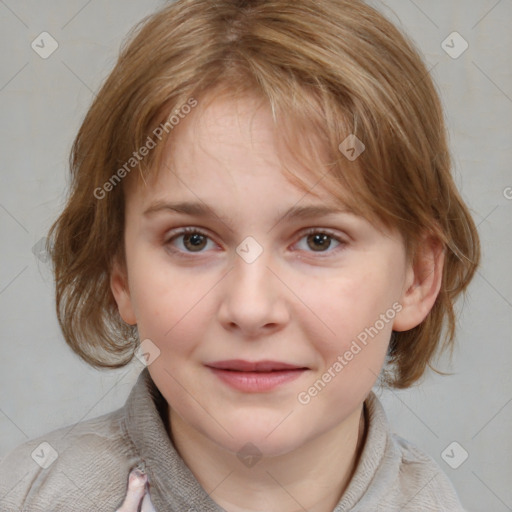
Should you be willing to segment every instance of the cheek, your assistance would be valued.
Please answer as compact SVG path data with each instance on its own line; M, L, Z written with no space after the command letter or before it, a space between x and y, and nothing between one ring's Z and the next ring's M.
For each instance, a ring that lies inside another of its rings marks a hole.
M355 268L348 274L327 281L314 287L304 285L303 289L310 289L308 300L312 313L303 318L303 328L309 331L312 340L316 340L317 349L322 355L322 364L328 367L341 356L346 363L346 369L364 366L375 369L377 374L380 370L380 365L385 356L392 329L393 320L396 312L393 307L395 295L392 285L393 276L379 271L365 271ZM351 370L344 373L353 373Z
M188 269L173 267L160 256L156 257L148 253L139 256L134 262L130 285L140 338L145 339L149 338L164 352L179 352L183 350L192 348L191 341L198 338L197 333L205 329L204 325L209 317L205 310L208 304L208 295L214 289L217 279L206 271L202 273L196 268Z
M318 357L318 364L315 373L297 397L300 404L312 404L320 414L329 414L334 423L341 417L346 417L359 404L365 399L378 377L385 362L394 318L396 312L393 308L393 297L384 281L378 282L370 273L360 280L354 274L349 278L330 281L327 294L316 294L315 309L322 322L312 315L308 315L308 320L303 320L302 329L308 331L308 336L313 343ZM306 321L309 327L305 327Z

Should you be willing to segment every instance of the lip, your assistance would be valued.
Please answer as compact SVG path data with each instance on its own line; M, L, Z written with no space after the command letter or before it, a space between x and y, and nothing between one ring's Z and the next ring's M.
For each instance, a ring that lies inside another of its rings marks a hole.
M268 372L282 370L290 370L305 369L305 367L278 361L264 360L252 362L239 359L234 359L232 360L217 361L210 363L206 363L207 367L223 370L231 370L245 372Z
M241 360L228 360L205 364L218 378L231 387L240 391L247 392L263 392L272 390L279 386L292 381L301 376L308 368L282 362L269 360L253 362Z

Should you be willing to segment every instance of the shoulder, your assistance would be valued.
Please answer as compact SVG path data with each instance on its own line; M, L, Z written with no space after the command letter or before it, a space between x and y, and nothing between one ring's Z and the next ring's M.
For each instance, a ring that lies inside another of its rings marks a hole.
M394 433L389 434L389 443L398 460L398 470L395 475L395 479L386 500L390 502L400 504L402 512L411 512L419 510L426 512L464 512L456 492L447 476L432 457L425 453L415 445Z
M378 397L372 392L365 402L368 419L368 430L362 457L355 475L352 493L359 498L347 501L350 510L361 512L445 512L465 512L454 488L447 476L432 457L426 454L414 444L392 432L386 414Z
M50 432L44 435L26 442L13 449L0 462L0 508L2 512L76 510L114 510L122 500L126 489L126 478L132 464L136 464L136 455L129 439L125 432L123 408L111 413Z

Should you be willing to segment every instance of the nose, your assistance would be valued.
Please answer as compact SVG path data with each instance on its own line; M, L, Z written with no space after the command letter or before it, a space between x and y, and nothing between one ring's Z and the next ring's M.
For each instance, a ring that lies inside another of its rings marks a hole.
M260 256L250 263L236 253L234 257L234 266L223 281L223 288L221 292L222 301L218 311L218 317L220 322L226 330L235 331L247 338L254 338L273 333L281 329L288 323L290 314L287 296L290 292L276 270L277 266L269 251L264 250Z

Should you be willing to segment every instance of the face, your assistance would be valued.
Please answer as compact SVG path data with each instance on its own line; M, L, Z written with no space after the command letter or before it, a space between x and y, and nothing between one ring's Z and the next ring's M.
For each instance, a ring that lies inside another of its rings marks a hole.
M250 99L238 100L217 100L199 115L190 113L174 135L173 155L146 186L138 185L127 196L125 237L127 278L117 271L110 282L122 317L128 323L137 324L141 341L149 339L161 353L148 367L153 379L171 407L173 417L233 453L250 441L265 455L284 454L339 426L358 409L371 389L383 364L392 330L404 313L400 303L411 277L402 240L397 233L379 231L372 223L345 210L328 191L317 186L307 193L290 183L282 172L275 144L270 111ZM219 361L275 362L255 369L265 372L234 371L236 364ZM296 164L293 170L313 188L318 179ZM289 208L319 207L331 209L331 213L307 211L284 216ZM209 207L214 213L201 214L198 209L171 206L185 202ZM285 371L276 363L285 363L293 368Z

